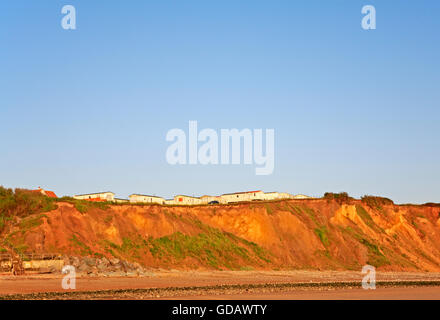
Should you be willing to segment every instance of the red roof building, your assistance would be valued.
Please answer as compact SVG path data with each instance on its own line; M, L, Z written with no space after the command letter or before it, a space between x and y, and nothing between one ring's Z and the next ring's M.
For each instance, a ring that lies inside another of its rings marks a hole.
M44 195L51 198L58 198L54 192L52 191L45 190L39 187L36 191L35 189L35 191L39 192Z

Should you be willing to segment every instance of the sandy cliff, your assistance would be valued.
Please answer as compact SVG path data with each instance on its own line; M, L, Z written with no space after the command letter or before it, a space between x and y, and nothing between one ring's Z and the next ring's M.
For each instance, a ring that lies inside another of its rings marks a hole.
M347 270L360 270L363 265L370 264L384 270L409 270L440 271L440 207L435 205L422 206L369 203L358 200L342 201L322 199L310 200L292 200L192 207L174 207L127 205L114 205L107 208L91 207L85 212L79 212L73 203L58 203L58 208L43 214L35 214L17 221L3 231L2 241L20 251L102 257L115 257L155 268L192 269L292 269Z

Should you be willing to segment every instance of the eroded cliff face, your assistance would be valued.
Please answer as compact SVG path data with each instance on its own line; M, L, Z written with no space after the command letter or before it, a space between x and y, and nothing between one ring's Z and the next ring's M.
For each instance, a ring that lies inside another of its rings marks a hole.
M6 228L2 236L3 243L11 245L18 251L114 257L157 268L190 269L285 269L360 270L364 264L371 264L382 270L440 271L440 206L401 206L386 204L372 206L359 200L351 200L345 203L339 203L333 200L318 199L314 200L292 200L192 207L174 207L126 205L111 206L107 209L92 208L82 214L71 203L59 203L57 209L43 214L30 216Z

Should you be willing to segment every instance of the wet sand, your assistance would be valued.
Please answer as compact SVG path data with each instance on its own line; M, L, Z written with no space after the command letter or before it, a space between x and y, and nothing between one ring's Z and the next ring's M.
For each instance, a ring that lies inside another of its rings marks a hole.
M377 279L378 284L376 290L364 290L360 287L363 276L360 272L345 271L341 272L327 271L220 271L216 272L186 271L175 271L157 271L146 277L99 277L79 276L76 281L76 290L65 291L61 285L62 275L27 275L16 277L8 275L0 275L0 296L31 294L32 296L16 296L17 299L25 298L36 299L44 298L51 299L203 299L440 299L440 273L377 272Z
M377 288L376 290L352 289L318 290L300 290L271 293L234 294L226 294L198 296L183 296L176 298L169 298L167 299L192 300L198 300L202 299L213 300L440 300L440 287L401 287L397 288Z

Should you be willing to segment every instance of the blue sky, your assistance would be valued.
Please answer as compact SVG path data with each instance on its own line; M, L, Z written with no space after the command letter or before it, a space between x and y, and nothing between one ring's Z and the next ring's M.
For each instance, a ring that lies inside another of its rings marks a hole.
M346 191L357 197L367 194L387 196L400 203L440 202L440 136L438 124L440 119L440 50L438 38L440 31L440 1L375 1L371 0L297 1L286 0L266 1L192 1L24 1L17 0L0 2L0 133L2 137L0 183L5 186L33 188L41 186L62 195L111 190L121 198L135 192L170 197L174 194L204 195L257 189L283 191L319 196L328 191ZM167 131L173 128L187 129L189 120L197 120L200 129L245 128L275 128L275 170L271 176L255 176L255 166L243 165L217 166L170 166L164 158L169 144L165 139ZM375 5L377 12L377 30L366 31L361 28L361 7L367 4ZM64 4L75 5L77 12L77 30L63 30L61 9Z

